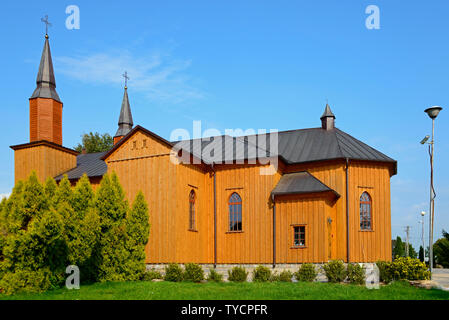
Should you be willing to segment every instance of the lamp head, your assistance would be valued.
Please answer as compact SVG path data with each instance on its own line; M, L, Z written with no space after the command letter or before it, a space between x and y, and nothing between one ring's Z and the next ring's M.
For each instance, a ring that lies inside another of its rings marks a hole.
M442 107L437 106L433 106L423 111L426 112L431 119L435 119L438 115L439 113L442 109Z
M421 216L423 216L427 213L424 211L423 211L421 212Z
M423 140L419 143L424 144L428 141L428 140L430 137L431 136L427 135L422 139Z

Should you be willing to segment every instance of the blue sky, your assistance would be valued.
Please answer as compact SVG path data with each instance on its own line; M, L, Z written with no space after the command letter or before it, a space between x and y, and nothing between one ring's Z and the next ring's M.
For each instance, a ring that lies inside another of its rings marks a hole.
M115 133L123 91L122 73L127 70L130 76L129 93L134 121L168 139L173 129L182 128L192 131L192 121L201 119L203 129L215 128L223 132L227 128L259 128L284 130L319 126L320 118L327 98L335 114L338 127L392 157L398 160L398 175L391 178L393 235L405 237L404 226L411 225L411 239L416 247L420 240L419 212L428 210L429 165L426 150L419 142L431 130L431 121L422 110L434 104L445 108L437 119L436 138L435 184L437 194L435 235L439 237L443 228L449 231L449 171L448 125L449 113L449 49L447 15L449 5L447 1L270 1L42 1L34 2L17 0L4 3L0 13L2 44L1 52L2 132L0 142L0 193L9 193L13 185L14 173L14 155L9 146L29 142L28 100L35 87L35 80L44 39L44 26L39 19L47 13L53 25L49 31L58 92L64 104L63 119L63 140L65 146L72 147L79 143L81 133L92 131ZM365 26L365 8L372 3L380 8L380 30L368 30ZM65 27L66 7L73 4L80 8L80 30L69 30Z

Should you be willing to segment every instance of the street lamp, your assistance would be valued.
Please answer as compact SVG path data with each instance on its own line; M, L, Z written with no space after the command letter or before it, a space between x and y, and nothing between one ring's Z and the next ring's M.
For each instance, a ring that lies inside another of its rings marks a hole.
M434 137L435 119L443 108L438 106L434 106L424 110L432 120L432 132L431 141L427 143L428 137L427 135L421 142L421 144L425 144L425 143L429 144L429 150L431 171L430 178L430 199L429 222L429 270L432 275L433 263L433 234L434 212L434 206L435 192L433 184L433 174L434 152Z
M425 264L425 250L424 233L424 216L426 213L427 212L423 211L421 213L422 218L421 222L422 226L422 240L423 256L423 261Z

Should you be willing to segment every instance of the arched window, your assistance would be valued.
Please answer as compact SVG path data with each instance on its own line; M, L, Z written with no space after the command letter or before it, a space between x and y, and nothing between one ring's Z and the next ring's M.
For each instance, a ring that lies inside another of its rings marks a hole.
M228 206L229 204L229 231L242 231L242 202L241 197L236 193L234 193L230 196Z
M367 192L363 192L360 198L360 229L363 230L372 230L372 201L370 196Z
M194 189L193 191L192 189L189 195L189 229L192 230L196 230L196 220L195 203L196 197Z

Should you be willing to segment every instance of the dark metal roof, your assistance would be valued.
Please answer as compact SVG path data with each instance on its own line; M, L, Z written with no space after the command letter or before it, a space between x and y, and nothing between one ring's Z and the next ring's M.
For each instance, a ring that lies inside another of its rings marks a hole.
M46 37L43 50L39 67L38 75L36 80L37 86L32 95L29 99L36 98L50 98L55 100L61 102L59 97L56 91L56 85L51 54L48 36Z
M107 164L100 158L107 152L100 152L94 153L81 154L77 156L77 166L74 168L66 172L55 177L55 180L58 181L62 179L64 174L67 174L69 180L78 179L85 173L86 173L88 177L100 177L104 175L107 171Z
M331 192L337 197L341 196L334 190L330 188L323 183L308 172L306 171L302 171L283 175L276 186L271 193L274 196L278 195L299 194L311 193L324 192Z
M176 146L188 151L198 157L202 154L203 160L207 163L222 163L233 159L237 160L246 159L252 159L256 154L258 158L278 156L284 160L288 164L294 164L318 161L341 159L363 160L385 162L390 162L396 165L396 161L348 134L336 128L328 130L320 128L313 128L309 129L304 129L238 137L222 136L204 139L175 142ZM218 150L222 149L222 157L209 157L210 151L215 145ZM197 142L201 140L201 145ZM197 141L196 145L192 141Z
M133 125L133 122L129 100L127 92L127 88L125 85L124 93L122 101L121 109L118 123L119 127L115 135L117 137L124 136L129 133L132 129Z
M218 136L199 139L171 142L176 150L185 150L194 156L201 159L208 164L230 163L269 157L270 153L262 147L257 145L255 139L248 139L248 137L232 137L228 135L224 135L222 136ZM214 151L220 151L219 155Z
M40 141L35 141L23 144L10 146L10 148L14 150L18 150L32 147L44 145L49 147L63 151L70 153L74 155L78 155L80 153L75 150L69 148L63 147L63 146L56 143L45 140L38 140Z

